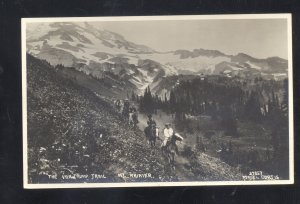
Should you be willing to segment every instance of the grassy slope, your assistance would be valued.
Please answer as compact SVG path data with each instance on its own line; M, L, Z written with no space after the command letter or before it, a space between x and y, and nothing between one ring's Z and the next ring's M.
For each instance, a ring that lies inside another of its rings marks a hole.
M103 101L90 90L62 77L47 63L28 56L27 76L28 86L28 122L29 182L77 182L81 180L60 180L62 174L104 174L108 179L92 180L88 182L108 182L147 180L152 181L175 181L179 179L190 180L196 178L200 180L231 180L240 179L240 175L229 166L218 160L202 155L191 158L184 158L184 164L178 163L177 173L169 170L157 147L152 155L141 131L128 128L126 122L117 114L109 103ZM136 178L123 179L115 176L119 173L151 173L153 178L144 179ZM55 175L59 178L55 180L49 179L47 175Z

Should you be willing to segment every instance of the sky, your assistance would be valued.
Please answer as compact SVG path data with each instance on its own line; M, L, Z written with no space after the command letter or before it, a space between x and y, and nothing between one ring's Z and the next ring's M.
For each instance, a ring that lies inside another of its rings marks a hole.
M181 49L191 50L200 48L218 50L227 54L234 55L242 52L257 58L263 58L277 56L286 59L288 54L287 31L287 19L216 19L214 20L174 20L152 21L135 21L91 22L94 26L121 34L127 40L138 44L142 44L150 47L158 51L171 51Z

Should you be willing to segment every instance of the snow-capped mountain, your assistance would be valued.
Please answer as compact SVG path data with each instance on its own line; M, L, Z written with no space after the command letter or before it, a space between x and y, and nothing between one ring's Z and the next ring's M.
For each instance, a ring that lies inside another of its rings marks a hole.
M47 60L50 64L55 65L61 64L67 67L72 67L86 74L99 79L103 78L105 72L109 72L119 77L119 79L128 81L142 92L149 85L152 87L156 87L160 84L164 77L182 74L223 74L227 76L240 75L242 77L244 72L249 73L261 74L265 76L271 75L284 77L287 73L287 61L278 57L273 57L265 59L257 59L242 53L235 55L228 55L216 50L194 49L193 51L185 50L179 50L167 52L159 52L151 48L144 45L139 45L129 41L119 34L95 26L85 22L67 23L58 22L54 23L32 23L27 24L27 52L38 58Z
M125 78L139 88L142 89L152 82L153 79L159 74L164 74L162 66L158 63L147 61L139 57L139 54L152 53L156 53L156 51L146 46L127 41L124 37L116 33L97 28L87 23L45 23L36 25L29 25L27 31L27 52L41 59L47 60L50 64L55 65L61 64L68 67L74 67L78 70L83 72L88 75L91 75L97 78L102 78L104 72L111 72ZM145 68L145 63L150 66ZM165 70L170 69L166 66Z
M52 57L49 61L53 64L59 63L61 59L54 52L67 53L71 59L67 65L72 66L74 62L83 62L88 64L92 61L99 62L110 62L110 59L116 56L126 56L128 63L136 64L138 59L137 54L155 52L155 50L143 45L139 45L125 40L122 36L116 33L105 30L98 29L87 23L52 23L48 24L44 23L36 26L29 26L27 30L27 49L29 53L36 55L42 58L46 58L48 55ZM75 61L71 58L76 58Z

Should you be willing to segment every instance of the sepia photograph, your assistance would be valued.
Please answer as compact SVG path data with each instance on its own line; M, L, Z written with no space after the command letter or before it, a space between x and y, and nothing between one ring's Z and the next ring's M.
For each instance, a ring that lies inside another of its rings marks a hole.
M41 18L22 18L22 91L23 135L23 166L24 188L63 188L173 186L246 185L294 184L293 115L292 31L291 14L245 14L241 15L193 15L171 16Z

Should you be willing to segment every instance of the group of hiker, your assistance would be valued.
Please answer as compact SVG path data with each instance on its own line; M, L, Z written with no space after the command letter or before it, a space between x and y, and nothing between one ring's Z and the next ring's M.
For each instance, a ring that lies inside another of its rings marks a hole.
M159 128L156 124L156 123L151 114L148 115L147 125L149 125L144 130L146 138L147 138L148 142L152 148L155 147L156 138L162 140L161 147L162 154L167 160L173 169L175 170L175 155L179 155L178 147L176 143L176 141L183 141L183 139L179 134L174 131L170 123L166 123L164 128L163 131L163 139L160 139L159 134Z
M138 123L138 114L137 110L135 106L130 106L130 103L128 99L124 99L126 100L117 100L114 102L115 106L119 113L121 113L124 118L128 119L128 124L133 126L135 128Z
M170 123L166 123L164 128L162 132L163 134L163 139L159 139L159 128L157 125L156 121L153 119L152 114L148 114L147 126L144 131L147 138L149 142L152 139L150 138L154 139L154 147L156 139L162 140L161 148L164 149L168 146L173 136L180 140L184 139L180 135L174 131ZM123 100L119 99L115 100L114 104L117 110L124 118L128 119L128 124L133 126L135 128L138 123L138 113L137 108L133 105L131 105L129 100L127 99Z
M170 123L166 123L164 128L163 131L163 138L161 146L162 150L163 150L170 144L172 137L176 137L177 139L182 141L183 139L179 134L174 131ZM159 128L156 124L156 123L151 114L149 114L148 117L147 123L148 127L154 127L152 128L156 130L156 132L155 136L159 138Z

